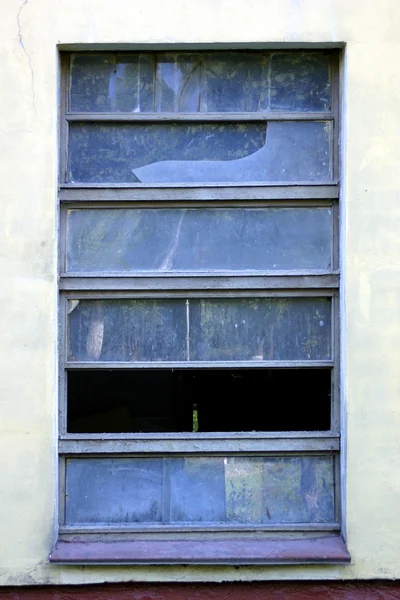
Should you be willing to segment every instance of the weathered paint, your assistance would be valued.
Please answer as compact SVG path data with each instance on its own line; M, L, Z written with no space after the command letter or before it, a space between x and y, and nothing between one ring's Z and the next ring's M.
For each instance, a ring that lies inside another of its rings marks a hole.
M400 563L398 558L400 487L399 453L400 395L400 270L398 263L400 253L398 184L400 125L400 81L398 75L400 5L397 0L226 0L112 0L3 0L0 27L1 100L0 131L1 213L0 246L1 297L0 326L1 472L0 519L0 581L2 585L118 581L215 581L281 579L330 579L400 578ZM352 559L351 566L265 567L124 567L62 567L48 564L48 556L53 540L56 509L56 447L57 383L56 361L57 121L58 73L57 45L114 44L114 48L151 44L165 47L171 44L258 44L313 43L334 44L346 43L344 65L342 239L343 274L342 329L342 394L346 404L347 442L345 476L347 537ZM325 587L320 585L324 598L329 597Z

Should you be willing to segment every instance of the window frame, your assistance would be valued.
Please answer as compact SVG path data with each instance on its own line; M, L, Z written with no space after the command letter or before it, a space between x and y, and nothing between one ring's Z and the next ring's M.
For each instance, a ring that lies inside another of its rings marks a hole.
M59 196L60 232L59 240L60 290L59 315L59 504L58 541L50 560L63 563L114 564L169 564L185 562L192 564L231 564L349 562L349 557L341 536L339 362L339 119L339 51L329 51L331 61L332 112L193 113L71 113L68 109L68 86L70 53L61 54L60 175ZM329 453L335 457L335 522L323 524L295 524L207 526L193 525L190 529L182 526L90 526L74 527L65 525L65 489L66 461L71 457L171 455L238 455L238 440L241 454L260 456L316 455ZM68 433L66 427L67 388L66 372L73 369L190 368L200 368L331 368L332 374L331 429L323 432L298 432L81 434ZM169 273L104 273L66 273L66 214L69 209L133 208L330 207L332 211L333 235L332 266L330 270L305 269L288 271L267 270L253 274L244 271ZM332 361L230 361L214 363L158 363L84 362L74 363L67 360L67 303L69 299L146 298L271 297L330 297L332 301ZM279 121L332 121L332 180L317 182L268 182L220 184L127 184L67 183L69 123L82 122L116 123L197 122L239 122L272 120ZM175 541L176 553L166 557L157 547ZM215 541L223 546L222 554L204 549L204 545ZM194 539L199 550L198 556L192 557L187 542L193 546ZM261 534L264 550L256 550L254 544ZM328 542L324 552L319 547L320 534ZM131 547L130 557L120 558L126 545ZM278 538L283 545L281 554L276 552ZM140 543L147 544L144 556L138 548ZM235 544L242 544L243 558L235 548ZM89 551L82 557L80 543ZM120 548L111 551L112 542Z

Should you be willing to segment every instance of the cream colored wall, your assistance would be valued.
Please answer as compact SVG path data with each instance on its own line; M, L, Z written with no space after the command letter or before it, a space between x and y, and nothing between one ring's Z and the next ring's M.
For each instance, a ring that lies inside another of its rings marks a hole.
M318 578L400 578L399 544L400 534L400 213L399 179L400 167L400 81L398 64L400 52L400 2L394 0L53 0L2 0L0 27L0 146L1 150L0 249L0 402L1 409L0 432L0 584L67 583L128 580L212 580ZM343 391L347 406L347 535L353 563L349 566L257 568L83 568L49 566L47 558L52 542L56 492L55 429L57 397L56 374L56 211L58 44L219 43L345 42L343 206Z

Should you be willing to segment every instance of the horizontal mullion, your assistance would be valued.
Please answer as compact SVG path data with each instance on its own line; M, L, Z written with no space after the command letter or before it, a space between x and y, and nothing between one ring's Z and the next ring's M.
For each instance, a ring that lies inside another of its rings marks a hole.
M204 112L188 113L166 112L160 113L156 112L150 113L134 113L96 112L70 112L66 113L66 120L69 122L108 122L112 123L119 122L130 122L134 123L151 122L221 122L276 121L328 121L334 119L334 113L330 111L324 112L292 112L264 111L262 112L248 112L240 113L230 112L208 113Z
M236 455L246 453L288 454L295 453L310 453L339 452L339 438L328 436L314 437L285 437L247 437L243 434L231 438L225 437L221 433L219 438L209 436L202 438L198 435L187 433L185 438L164 434L166 439L152 438L147 434L128 434L131 438L118 439L118 435L109 439L109 434L103 434L102 439L88 439L89 436L81 434L78 439L63 439L59 441L59 453L67 455L73 454L84 455L100 454L114 456L118 454L124 454L135 455L136 453L152 455L156 453L161 454L199 454L203 455L218 454Z
M92 535L104 534L105 538L109 535L115 533L125 535L133 532L147 535L153 533L179 533L202 532L215 534L219 532L248 532L252 533L265 531L272 532L307 532L330 531L339 531L341 528L339 522L321 523L284 523L262 524L243 524L231 522L233 523L200 524L196 523L191 523L186 526L170 524L161 525L157 524L137 523L124 524L100 525L62 526L58 530L61 536L78 535L90 539Z
M61 368L70 370L79 369L98 370L96 369L112 370L135 369L198 369L200 368L211 369L265 368L333 368L334 364L334 360L309 360L275 361L271 360L243 361L235 361L230 361L170 361L161 361L157 362L153 361L130 362L122 361L82 361L78 362L72 361L65 361Z
M92 201L101 202L127 201L132 202L163 202L193 200L203 201L212 200L228 201L289 200L337 199L339 195L338 183L329 181L317 183L313 182L283 183L275 182L269 185L259 182L228 186L224 184L219 186L214 183L195 186L188 184L151 184L145 185L140 182L136 185L123 183L111 185L79 184L61 184L60 189L60 200L79 203Z
M145 210L159 209L168 210L172 209L177 210L196 209L200 208L210 210L223 208L227 209L236 208L251 209L256 208L260 209L281 208L300 208L304 209L313 208L331 208L335 207L337 200L330 198L308 199L261 199L251 200L247 199L231 200L197 200L173 199L166 202L163 200L155 200L149 201L137 200L133 201L127 200L106 200L102 201L90 200L61 200L61 207L63 211L76 210L83 211L88 209L93 210L116 210L123 209L128 210L147 209Z
M153 275L149 277L133 276L94 276L88 277L76 276L72 277L64 276L60 278L60 289L66 291L78 291L85 292L106 291L125 292L134 291L143 296L152 292L176 296L204 297L199 295L199 291L207 291L207 296L214 297L216 293L225 297L231 292L235 296L240 292L248 291L249 296L253 296L252 289L259 296L266 296L270 297L286 295L316 296L316 290L322 290L322 295L333 295L329 291L338 289L339 283L339 275L333 274L292 276L288 275L274 276L191 276L181 277L172 275L168 277Z

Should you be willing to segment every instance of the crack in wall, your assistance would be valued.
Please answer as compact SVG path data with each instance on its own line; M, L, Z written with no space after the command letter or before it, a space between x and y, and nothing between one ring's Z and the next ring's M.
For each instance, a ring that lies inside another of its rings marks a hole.
M32 105L36 114L35 84L34 71L33 69L31 57L25 46L22 31L20 17L21 19L21 14L24 8L28 3L29 0L24 0L21 5L17 14L17 22L18 36L19 44L25 54L27 58L31 76Z

